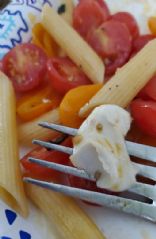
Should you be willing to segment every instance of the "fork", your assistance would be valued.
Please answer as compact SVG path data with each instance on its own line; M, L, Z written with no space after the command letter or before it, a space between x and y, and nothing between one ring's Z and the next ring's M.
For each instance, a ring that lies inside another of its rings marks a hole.
M129 198L124 198L124 194L118 195L111 195L103 193L76 188L51 182L42 181L27 177L25 177L24 180L25 182L34 184L51 190L65 194L69 196L101 205L115 209L150 220L151 221L156 222L156 185L147 184L139 182L136 182L128 191ZM84 170L76 168L42 160L30 157L29 160L30 162L68 174L72 175L92 181L96 181L93 175L88 175ZM126 145L129 155L137 157L146 160L147 162L151 162L156 163L156 148L154 147L126 141ZM65 134L72 136L77 136L77 129L55 124L44 122L38 124L46 128L58 131ZM156 182L156 170L154 167L136 163L133 162L139 171L139 175L152 180ZM42 146L46 148L55 150L60 151L66 153L70 155L73 153L73 148L68 147L38 140L33 140L33 143ZM140 196L136 198L130 197L131 194Z

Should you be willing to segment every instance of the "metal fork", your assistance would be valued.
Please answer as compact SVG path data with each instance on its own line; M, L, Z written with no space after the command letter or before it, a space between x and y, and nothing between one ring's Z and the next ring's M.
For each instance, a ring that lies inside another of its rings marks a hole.
M124 212L138 216L156 222L156 185L147 184L139 182L136 182L128 191L128 193L137 195L141 196L136 198L125 198L122 194L116 196L98 192L81 189L63 185L57 184L50 182L42 181L31 178L26 177L23 181L30 183L49 189L54 191L63 193L67 195L101 205L109 207L120 210ZM31 162L62 172L66 174L70 174L75 176L93 181L95 181L94 176L88 174L83 170L72 167L46 161L34 158L28 158ZM127 141L126 140L126 144L129 155L138 157L150 162L156 163L156 148L154 147L144 145ZM38 124L43 127L61 132L75 137L77 133L77 129L67 127L45 122ZM156 182L156 168L153 166L148 166L136 163L133 164L138 167L139 171L139 175L150 179ZM70 155L73 153L73 149L69 147L64 146L38 140L33 140L33 143L47 148L57 150L66 153ZM143 195L144 199L142 202L143 198L141 199Z

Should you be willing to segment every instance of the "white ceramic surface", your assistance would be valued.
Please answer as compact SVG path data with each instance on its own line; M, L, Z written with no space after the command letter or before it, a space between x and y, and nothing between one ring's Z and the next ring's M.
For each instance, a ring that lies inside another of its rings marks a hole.
M80 204L88 214L89 214L106 236L107 239L156 239L156 225L152 223L130 216L108 209L104 208L88 206L84 204ZM40 211L34 207L35 206L30 205L30 215L28 219L24 219L17 215L9 209L7 205L0 201L0 238L3 239L53 239L58 239L59 237L56 232L55 229L50 226L46 219ZM144 22L144 25L142 27L142 32L147 32L147 26L145 23L144 10L148 11L148 15L156 15L156 0L106 0L111 8L112 12L119 10L127 10L131 12L134 12L137 18L138 22ZM41 3L42 4L47 1L24 1L29 2L33 5ZM55 8L60 4L58 0L51 0ZM153 4L152 10L148 8L148 4ZM16 1L14 2L18 3L21 1Z

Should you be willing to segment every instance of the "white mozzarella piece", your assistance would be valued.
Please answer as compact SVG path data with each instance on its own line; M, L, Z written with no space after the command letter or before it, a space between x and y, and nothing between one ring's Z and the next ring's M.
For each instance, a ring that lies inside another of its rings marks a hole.
M85 170L89 174L95 176L97 185L98 187L108 189L114 191L122 191L128 189L136 181L135 177L137 172L129 158L125 144L124 138L130 127L131 119L129 113L120 107L115 105L103 105L94 109L87 119L83 123L78 131L78 135L73 140L74 145L73 154L71 158L72 163L77 167Z

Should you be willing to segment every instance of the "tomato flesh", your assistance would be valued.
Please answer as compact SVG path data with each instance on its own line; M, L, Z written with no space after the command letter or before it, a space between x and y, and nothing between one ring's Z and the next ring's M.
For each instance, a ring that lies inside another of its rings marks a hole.
M48 150L42 147L36 147L36 148L26 155L21 159L21 163L24 169L24 175L30 177L46 180L56 180L61 179L61 173L57 171L38 165L34 163L32 163L27 159L30 157L38 158L46 161L53 162L60 164L64 164L64 165L68 164L69 160L69 155L66 154L58 151L52 150ZM62 144L62 145L67 146L71 146L71 139L67 138Z
M149 81L145 87L143 88L139 94L139 98L140 97L144 99L150 98L154 100L156 100L156 76L153 76Z
M156 136L156 102L154 101L148 101L140 99L135 99L137 100L132 101L131 106L130 104L131 113L135 123L142 131L148 135L152 136Z
M106 76L109 76L113 74L117 68L122 66L128 59L130 55L131 49L132 39L128 29L125 24L118 22L120 21L115 21L111 19L111 20L104 22L99 28L95 29L89 33L88 38L87 37L88 42L103 60L105 62L106 70Z
M61 58L57 57L59 58L53 58L49 59L47 63L47 67L49 78L53 86L57 92L63 95L71 89L76 87L80 85L84 85L91 84L91 82L85 75L71 60L66 57L65 58Z
M73 25L74 27L80 34L82 36L85 38L90 30L96 28L102 23L107 20L107 19L109 15L109 11L105 3L101 3L104 1L98 0L99 1L91 0L83 0L85 1L80 1L78 5L75 7L73 15Z
M43 79L46 71L46 65L47 57L43 50L36 46L36 45L29 43L24 43L26 44L21 44L15 47L8 52L4 57L2 61L3 61L3 70L13 83L14 87L17 92L25 92L33 89L37 87Z
M145 34L147 35L142 35L135 39L134 43L133 41L132 51L132 55L134 55L138 52L150 41L156 38L154 37L156 36L149 34Z
M139 28L137 23L134 17L130 13L126 12L119 12L111 16L112 19L123 23L126 25L129 30L131 35L133 39L136 39L139 35Z

